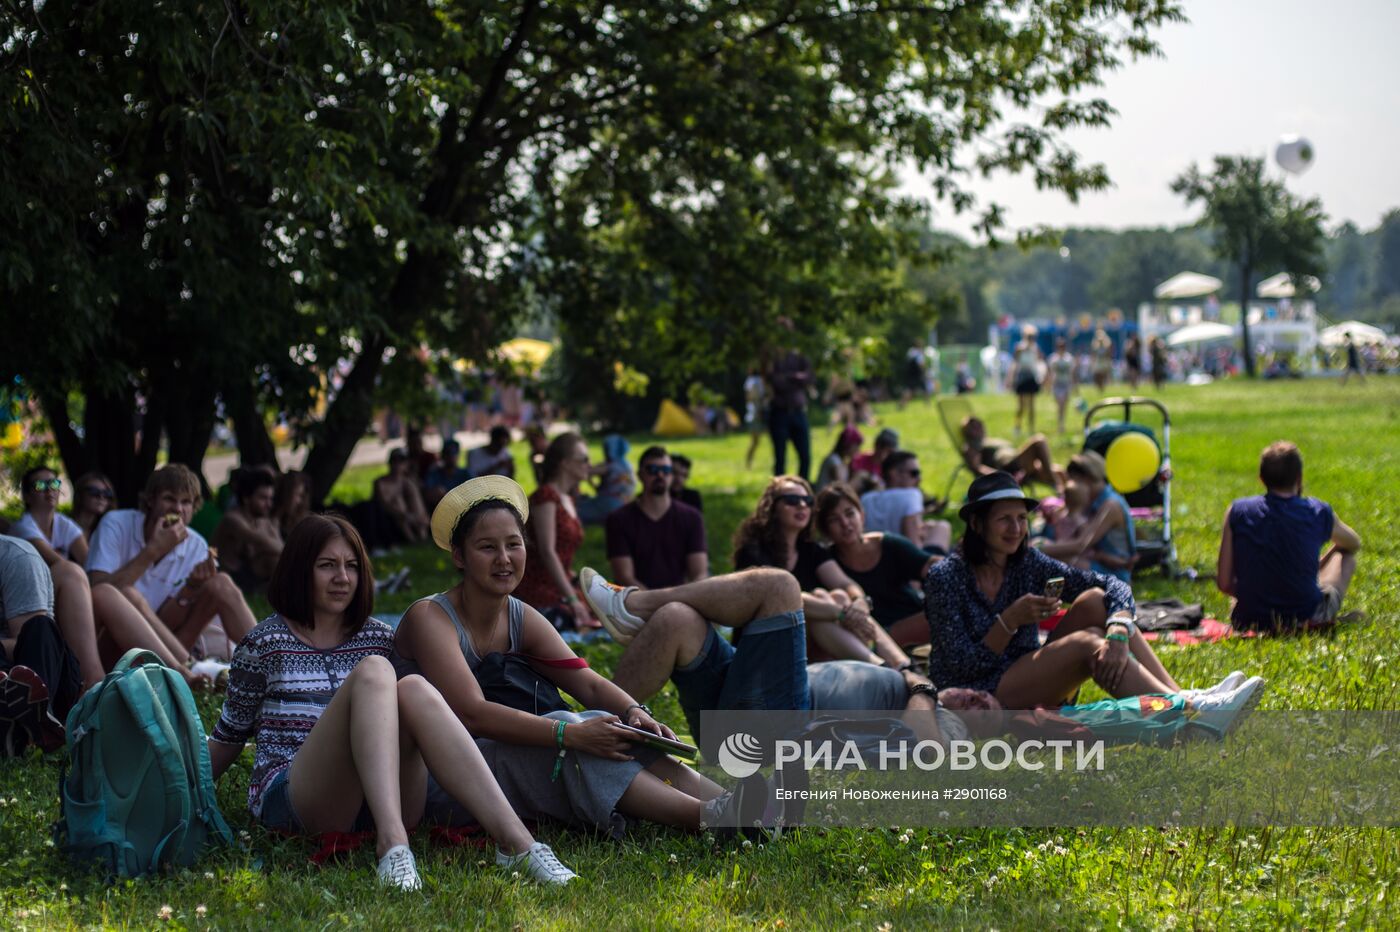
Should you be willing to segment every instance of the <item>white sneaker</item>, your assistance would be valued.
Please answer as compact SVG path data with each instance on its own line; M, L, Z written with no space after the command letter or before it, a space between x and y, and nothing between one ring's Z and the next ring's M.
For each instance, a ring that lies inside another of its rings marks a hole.
M590 607L610 636L620 644L627 644L643 626L644 620L625 609L625 598L638 587L622 587L607 581L601 574L589 567L583 567L580 572L580 586Z
M522 868L535 880L543 884L564 885L578 877L574 872L562 864L549 846L541 842L535 842L526 852L513 856L505 854L498 849L496 855L496 864L504 869Z
M1241 671L1236 670L1231 672L1218 683L1209 687L1182 690L1180 694L1186 698L1193 701L1206 695L1223 693L1233 691L1243 684L1246 680L1245 674Z
M1257 705L1262 696L1265 680L1258 676L1249 678L1233 691L1207 694L1192 700L1192 704L1198 715L1205 723L1219 730L1223 736L1231 733L1244 721Z
M193 675L206 677L212 684L220 686L226 684L231 668L231 664L211 659L205 659L193 663L189 669Z
M381 884L406 891L419 890L422 886L422 881L416 869L416 861L408 845L397 845L388 850L379 862L377 872Z

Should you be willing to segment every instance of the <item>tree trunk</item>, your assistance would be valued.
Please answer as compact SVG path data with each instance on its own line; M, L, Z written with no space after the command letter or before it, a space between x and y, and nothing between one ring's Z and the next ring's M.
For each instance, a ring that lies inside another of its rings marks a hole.
M136 456L135 439L136 414L134 393L129 387L114 393L89 386L85 392L86 401L84 414L86 459L112 481L118 502L123 507L135 507L148 470L143 472Z
M183 464L192 470L199 479L202 494L207 500L213 493L202 471L202 466L210 440L215 416L213 391L211 386L168 381L163 388L166 428L169 445L169 462Z
M1240 271L1241 275L1240 284L1242 338L1245 370L1248 377L1252 378L1256 375L1255 362L1249 328L1248 313L1248 306L1250 295L1250 285L1252 277L1252 259L1246 256L1241 259Z
M87 448L72 427L66 397L63 393L40 390L37 394L40 405L54 435L66 473L73 481L93 468L93 462Z
M257 405L255 390L251 385L241 384L224 394L224 400L233 424L239 451L240 465L247 467L251 466L268 465L280 471L276 456L275 445L268 432L262 414Z
M361 355L327 411L325 419L318 429L317 438L302 469L310 481L313 507L320 508L335 481L344 470L357 443L364 434L372 416L374 392L388 342L387 337L381 332L368 337L364 342Z

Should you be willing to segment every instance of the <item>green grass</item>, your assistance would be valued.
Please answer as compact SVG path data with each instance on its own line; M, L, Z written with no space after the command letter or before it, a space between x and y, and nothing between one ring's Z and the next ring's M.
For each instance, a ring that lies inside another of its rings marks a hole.
M307 866L307 844L271 838L252 825L243 806L250 751L220 784L221 803L234 828L248 833L246 850L210 855L195 872L112 886L70 869L47 840L55 816L59 758L0 761L0 915L6 928L160 926L159 910L171 906L170 924L194 927L529 927L608 928L1037 927L1383 928L1400 926L1391 888L1400 872L1400 834L1392 829L1159 829L913 830L907 842L896 831L807 830L766 846L745 847L643 827L621 845L546 829L542 834L585 879L563 893L509 880L487 864L490 851L434 848L420 835L415 843L428 884L426 895L390 898L373 886L368 851L326 868ZM1177 534L1183 563L1212 571L1221 515L1231 498L1254 493L1258 450L1273 439L1290 438L1303 447L1308 492L1326 498L1363 537L1365 550L1347 605L1367 612L1367 621L1330 637L1243 641L1162 650L1166 664L1183 683L1205 683L1237 667L1269 677L1264 709L1397 709L1400 660L1394 637L1400 559L1389 522L1400 512L1400 380L1376 378L1344 389L1330 381L1173 387L1163 395L1172 412ZM766 442L753 472L741 468L746 436L672 442L695 461L694 482L705 494L713 569L728 570L730 535L765 483ZM927 489L940 492L955 458L931 405L877 411L922 458ZM447 556L424 546L381 560L380 573L406 563L413 567L413 594L385 597L378 608L392 612L452 581ZM1225 601L1210 585L1145 576L1139 594L1175 594L1221 614ZM996 434L1010 434L1010 399L975 400ZM601 532L590 528L578 564L603 562ZM346 495L364 494L375 468L349 472L341 483ZM611 644L585 651L605 674L619 655ZM664 718L682 721L669 688L656 705ZM813 437L818 460L834 437L824 428ZM210 699L202 705L211 723L218 706Z

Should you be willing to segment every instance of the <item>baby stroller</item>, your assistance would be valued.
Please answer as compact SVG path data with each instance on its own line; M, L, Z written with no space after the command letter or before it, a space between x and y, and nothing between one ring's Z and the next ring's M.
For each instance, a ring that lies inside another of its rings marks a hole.
M1159 462L1154 474L1144 475L1137 488L1114 487L1127 500L1135 526L1138 569L1159 565L1167 576L1175 575L1177 567L1176 551L1172 529L1171 501L1170 418L1167 409L1158 400L1142 397L1114 397L1101 400L1086 410L1084 425L1084 450L1096 452L1108 460L1112 444L1128 433L1147 437L1156 449ZM1153 409L1160 418L1161 441L1152 427L1132 419L1134 407ZM1102 419L1095 423L1096 414L1119 410L1122 414L1121 420Z

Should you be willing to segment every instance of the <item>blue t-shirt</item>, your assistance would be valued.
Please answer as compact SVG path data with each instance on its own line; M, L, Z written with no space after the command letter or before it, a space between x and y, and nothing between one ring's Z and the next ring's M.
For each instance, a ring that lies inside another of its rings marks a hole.
M1270 494L1239 499L1232 503L1228 518L1233 540L1233 558L1237 601L1232 620L1242 626L1272 628L1276 620L1290 623L1310 619L1323 597L1317 583L1319 551L1331 538L1335 520L1330 504L1303 496L1283 497Z

